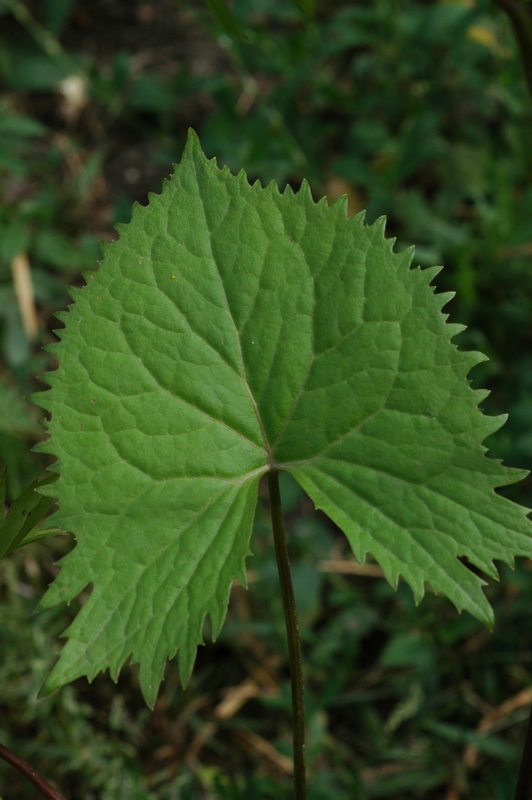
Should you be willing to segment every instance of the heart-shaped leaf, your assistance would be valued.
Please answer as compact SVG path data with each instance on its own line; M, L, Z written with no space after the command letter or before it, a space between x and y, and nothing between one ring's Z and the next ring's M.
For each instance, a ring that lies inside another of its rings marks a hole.
M496 494L493 488L514 482L524 475L485 457L482 442L504 419L485 417L477 407L484 393L471 390L466 375L484 356L459 351L450 341L462 326L448 324L440 310L452 295L435 293L429 284L439 269L411 269L412 250L396 254L383 235L384 220L365 227L361 216L348 220L344 202L315 204L305 183L298 193L248 183L244 172L235 177L205 158L192 132L182 160L160 196L151 196L148 208L135 207L131 224L120 228L120 241L107 247L102 269L87 276L87 287L74 291L75 304L62 317L61 342L52 346L61 366L46 377L52 388L37 399L51 414L49 440L40 448L57 457L58 482L47 490L59 498L58 524L79 540L41 604L43 608L74 597L91 584L92 594L66 633L69 639L45 689L109 668L115 680L126 658L140 664L140 683L147 702L153 704L167 658L178 654L182 681L189 678L207 614L216 637L223 622L233 578L245 583L245 564L260 476L271 469L291 472L315 502L345 532L358 559L372 552L393 586L401 574L420 600L426 583L489 624L492 612L481 590L482 581L459 557L495 578L494 558L510 563L517 554L532 556L531 528L525 510Z

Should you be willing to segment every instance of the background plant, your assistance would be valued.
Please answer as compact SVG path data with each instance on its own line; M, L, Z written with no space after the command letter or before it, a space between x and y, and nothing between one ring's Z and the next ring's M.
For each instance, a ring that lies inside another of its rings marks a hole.
M369 219L387 212L390 232L406 243L419 242L418 261L447 264L438 286L458 290L451 317L471 325L466 343L487 352L492 361L477 368L478 382L493 389L487 408L512 412L510 422L490 446L514 466L530 465L530 288L529 283L530 155L526 145L530 123L526 92L505 18L486 3L472 8L436 3L327 4L312 23L287 4L234 4L234 13L252 44L227 39L201 4L184 9L162 2L150 20L143 4L22 4L61 46L70 64L51 77L51 56L5 2L2 7L2 72L9 117L25 116L42 127L29 139L16 135L7 143L2 178L3 213L10 221L27 209L28 246L43 340L53 311L68 302L63 284L78 282L80 251L92 253L96 239L111 236L111 222L126 219L131 199L145 200L147 188L158 190L171 160L179 158L187 125L196 126L207 154L257 177L298 184L303 174L311 177L315 194L347 190L354 210L369 204ZM311 521L308 501L287 484L293 502L290 522L296 557L302 560L300 599L307 620L315 759L339 797L436 792L469 779L468 797L508 797L523 732L513 730L529 679L529 639L524 621L529 573L524 563L489 590L500 622L492 639L467 618L457 618L433 597L416 611L407 592L393 596L380 580L341 574L341 540L321 520ZM266 517L257 523L255 579L249 597L234 596L229 624L216 654L201 652L197 682L183 698L168 672L160 709L143 727L124 724L124 734L116 737L108 723L112 692L102 682L76 687L78 714L63 715L66 732L54 743L37 716L50 706L27 701L38 680L19 668L6 674L2 737L27 756L38 754L68 796L89 796L98 775L130 776L140 796L171 791L173 769L195 798L203 784L220 796L270 791L283 767L283 759L263 759L252 733L282 748L287 734L268 721L270 703L287 705L287 680L279 661L281 620L270 588L274 566ZM16 577L2 588L6 619L27 644L3 632L5 664L19 664L25 647L38 660L33 630L48 630L38 617L23 630L63 545L59 542L45 562L31 550L21 551L8 562ZM3 376L10 390L26 395L34 373L48 366L38 346L25 339L15 309L9 249L1 273L5 291ZM9 486L13 498L43 466L27 457L27 444L37 438L35 420L22 404L25 425L4 430L3 457L19 480ZM482 719L512 696L515 710L492 724L502 726L493 745L481 740L479 755L464 765L463 750ZM234 717L215 716L224 688L243 684L252 676L257 694ZM83 105L69 121L63 114L60 80L75 71L71 61L83 68ZM62 263L46 261L34 241L43 226L74 248ZM256 660L235 663L244 635L258 648ZM125 677L119 685L129 715L137 703ZM144 777L139 779L133 749L126 751L135 729ZM251 669L268 661L269 686L264 687ZM323 555L317 566L309 542L315 541L316 527ZM231 787L225 767L231 757L237 787ZM16 178L17 148L28 177ZM520 489L519 500L529 504L529 482ZM12 342L27 354L16 364ZM65 609L60 619L48 634L65 627ZM63 20L53 16L52 6L64 8ZM210 732L218 727L231 749ZM419 147L421 129L427 131L426 149ZM101 769L88 766L91 749ZM353 724L353 709L360 713L360 726ZM17 779L8 777L15 798ZM41 654L53 648L41 640ZM357 617L348 609L357 599ZM335 664L333 681L324 678Z

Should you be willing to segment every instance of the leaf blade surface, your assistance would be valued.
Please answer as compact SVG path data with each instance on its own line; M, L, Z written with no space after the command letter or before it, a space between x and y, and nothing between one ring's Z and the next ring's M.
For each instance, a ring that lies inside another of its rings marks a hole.
M366 227L361 216L348 220L343 200L331 207L313 201L306 183L298 194L248 183L244 173L234 176L206 159L191 132L182 161L160 196L151 196L148 208L135 208L131 225L122 228L119 242L108 247L101 270L90 275L67 315L56 352L61 366L47 378L52 388L38 400L51 413L50 440L41 448L57 457L58 482L49 491L60 497L59 525L79 538L41 604L45 607L74 597L91 583L92 594L67 633L69 640L46 688L51 689L84 673L91 677L108 666L115 678L127 657L139 662L142 692L152 705L166 660L178 652L182 681L189 679L205 616L210 615L215 636L222 624L233 578L243 581L259 478L270 468L290 471L319 506L344 530L359 560L372 552L393 585L402 574L420 599L425 582L489 624L491 618L481 579L458 559L463 556L488 575L496 575L493 558L510 563L515 555L532 555L531 529L525 510L496 495L493 488L517 481L523 474L486 458L482 442L503 420L485 417L477 407L484 394L470 389L466 374L483 356L459 352L450 340L462 328L448 324L441 309L451 295L437 295L429 284L439 269L411 269L411 250L396 254L383 234L383 220Z

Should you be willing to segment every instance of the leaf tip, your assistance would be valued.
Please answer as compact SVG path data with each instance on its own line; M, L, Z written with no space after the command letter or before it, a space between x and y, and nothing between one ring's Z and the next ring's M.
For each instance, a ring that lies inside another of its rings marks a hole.
M191 127L189 127L187 133L186 145L184 146L187 148L193 149L195 148L201 151L201 145L199 137L195 130Z
M52 673L45 681L40 688L37 695L38 699L48 696L58 689L59 689L62 684L56 680L52 680Z
M217 167L217 161L216 157L208 159L202 148L199 136L193 128L189 127L180 165L183 165L187 162L195 162L200 161L211 164L215 167Z

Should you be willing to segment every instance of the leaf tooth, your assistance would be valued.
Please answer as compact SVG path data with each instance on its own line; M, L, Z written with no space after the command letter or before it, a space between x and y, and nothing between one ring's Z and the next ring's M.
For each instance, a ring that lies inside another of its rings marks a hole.
M210 166L214 170L215 170L224 174L228 174L232 176L229 166L225 165L221 168L218 165L218 160L216 156L214 156L209 159L201 149L201 145L200 147L198 155L205 164Z
M76 299L79 295L83 291L85 287L71 286L66 286L67 290L71 298L75 301L76 301Z
M47 398L49 394L48 390L44 391L38 391L33 393L27 397L27 400L32 403L39 407L44 408L47 410L47 406L41 405L41 400L47 402ZM44 377L45 376L50 373L44 373Z
M131 211L131 220L129 224L123 223L118 223L114 226L120 236L128 236L129 232L128 230L129 226L141 216L145 207L141 205L138 201L135 201L132 206ZM149 202L156 202L159 197L160 196L153 192L149 192L148 195ZM118 244L118 240L112 242L106 243L108 247L112 247L114 250L114 245Z
M210 610L208 614L211 624L212 636L212 640L216 641L223 625L226 615L227 609L218 607L218 609L215 604Z
M268 192L271 194L278 196L281 194L279 190L279 188L275 180L272 180L264 187L264 191ZM260 184L258 185L262 187L259 181L255 182ZM254 186L255 188L255 183Z
M178 164L172 164L172 171L168 176L163 179L163 181L161 189L161 193L166 190L166 187L172 185L172 181L175 173L178 168Z
M347 194L343 194L333 202L329 208L336 213L338 217L344 218L347 217L348 207L348 199Z
M300 198L305 203L310 203L313 205L315 205L310 186L307 180L303 179L301 183L300 187L297 193L298 198Z
M69 332L67 326L68 316L68 312L60 312L65 315L64 319L61 317L58 318L61 323L63 323L63 327L56 327L52 330L57 339L57 341L50 342L42 346L45 350L53 353L56 348L62 348L62 341L65 336L68 336Z
M49 440L45 440L47 441L42 441L35 444L32 449L34 452L41 453L45 453L50 454L51 452L49 444ZM49 422L45 419L41 420L41 424L47 428L49 426ZM51 465L49 468L50 469L55 465ZM56 469L52 471L57 471Z
M183 688L187 685L190 679L196 658L197 651L197 647L181 648L179 655L179 670L180 678Z
M467 326L460 323L453 323L446 323L445 331L447 335L450 340L454 339L456 336L465 330ZM448 319L449 314L442 314ZM480 352L478 351L460 351L463 352ZM487 357L483 356L485 357L481 360L487 360ZM484 355L483 353L479 355Z
M121 658L117 660L109 665L109 672L110 676L114 683L117 683L121 672L121 666L127 664L125 663L131 660L132 652L125 654L121 654Z
M418 280L418 273L416 268L413 263L412 253L408 252L407 257L403 257L404 265L397 259L404 256L404 250L398 252L394 250L392 250L394 258L397 264L402 268L406 267L410 273L416 272L416 280ZM394 236L393 241L395 247L397 240Z
M434 297L439 306L441 312L442 308L454 299L456 292L452 291L442 292L436 292L437 287L431 286L430 288L432 289ZM462 330L466 327L462 325ZM460 324L455 323L456 326Z
M484 401L490 394L490 390L482 389L472 389L473 393L477 396L478 400L478 404ZM505 417L503 424L506 422L507 415L500 415ZM485 413L482 410L481 413Z
M491 579L500 583L500 575L493 559L485 559L475 558L475 556L472 552L468 557L471 564L481 570ZM503 556L501 560L505 563L508 563ZM482 581L482 585L487 585L487 581Z
M433 266L424 268L418 267L420 271L421 275L426 282L427 285L431 285L432 280L443 270L443 266ZM434 286L433 289L437 289Z
M364 209L356 214L354 217L348 218L347 223L358 230L360 230L366 227L364 222L366 215L366 210Z
M494 416L488 416L481 409L477 407L477 411L481 414L483 421L482 440L484 440L493 433L500 429L506 422L508 418L508 414L502 414ZM501 464L503 463L500 459L492 459L493 461L497 461Z
M262 188L259 180L256 180L252 186L250 183L248 177L245 170L241 169L235 176L231 176L236 180L240 182L244 186L253 188L258 184L258 188Z
M82 275L87 285L89 282L89 280L94 280L97 272L99 271L99 265L98 267L85 270L82 271ZM101 248L103 253L104 244L107 245L112 243L102 243Z
M114 242L102 242L100 245L102 256L102 262L104 262L111 254ZM96 278L96 274L99 270L90 270L83 274L87 281Z
M461 360L465 368L465 374L467 375L471 369L481 363L489 361L489 358L482 352L475 350L468 351L458 350L456 357ZM480 389L477 391L481 392L486 391L489 395L489 390L482 390Z
M374 556L375 560L379 565L383 571L385 578L393 589L397 590L398 583L400 578L401 574L399 570L395 565L391 565L390 563L386 563L377 556Z
M43 346L43 349L47 352L54 354L57 349L61 350L62 344L61 340L56 342L50 342ZM57 329L58 332L55 332L55 335L58 336L60 332L65 329ZM48 372L42 374L44 375L50 375L54 374L53 371Z
M402 258L409 267L411 267L415 253L415 246L410 246L395 254L397 258ZM420 270L419 265L415 269Z
M54 311L53 316L61 322L67 323L67 322L71 317L72 309L75 303L69 303L65 311ZM58 332L62 331L64 328L54 328L54 332L56 336L60 335Z
M119 222L114 226L116 231L119 235L119 236L123 236L127 231L127 225L124 223Z
M375 235L381 234L381 236L386 240L385 231L387 220L386 216L382 215L374 221L372 225L368 226L373 231Z

